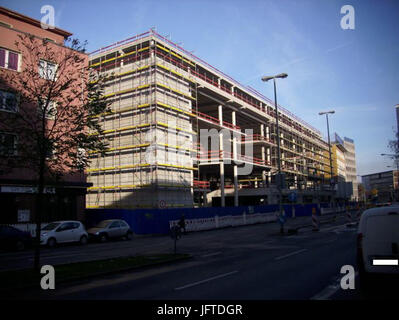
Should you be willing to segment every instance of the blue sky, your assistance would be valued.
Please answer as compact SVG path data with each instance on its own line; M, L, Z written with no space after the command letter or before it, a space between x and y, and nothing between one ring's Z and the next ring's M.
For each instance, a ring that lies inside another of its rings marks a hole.
M286 72L289 77L278 82L278 99L280 104L326 134L325 118L318 115L318 111L334 109L336 113L331 118L330 131L355 139L358 175L390 169L386 165L392 165L391 160L380 157L380 153L389 153L387 146L388 140L393 138L396 122L394 105L399 103L399 1L305 0L298 1L282 0L243 1L231 0L160 0L66 1L0 0L1 5L37 19L41 19L40 7L47 4L55 6L55 26L68 30L81 40L88 40L88 50L92 51L100 47L145 31L154 26L161 35L170 35L172 41L180 43L183 47L234 78L243 84L251 86L273 99L272 84L260 82L261 75ZM340 28L341 6L351 4L355 10L355 30L344 30Z

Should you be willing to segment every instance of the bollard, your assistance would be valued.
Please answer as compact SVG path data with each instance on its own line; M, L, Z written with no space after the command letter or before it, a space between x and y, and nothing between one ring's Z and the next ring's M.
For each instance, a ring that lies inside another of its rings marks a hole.
M319 226L318 219L316 213L316 208L312 208L312 221L313 231L319 231Z
M180 231L180 227L175 224L171 227L170 232L171 237L174 241L174 253L176 256L177 250L177 240L180 239L181 235Z

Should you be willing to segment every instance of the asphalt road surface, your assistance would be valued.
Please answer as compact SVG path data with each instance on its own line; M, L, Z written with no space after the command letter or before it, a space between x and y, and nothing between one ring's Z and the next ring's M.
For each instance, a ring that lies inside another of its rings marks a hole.
M356 278L355 289L341 290L340 281L343 276L340 272L342 265L352 265L355 269L356 235L356 226L347 226L345 218L340 216L336 221L323 224L317 233L308 228L301 229L297 235L280 235L278 224L263 224L189 234L178 241L178 251L193 254L193 259L183 262L139 271L127 272L86 281L56 285L56 289L35 294L35 298L46 299L128 299L191 300L202 299L206 300L221 299L244 300L248 299L261 300L277 300L281 299L348 300L365 299L364 293L360 292L358 278ZM167 237L156 237L89 245L85 247L71 246L59 248L52 251L45 249L43 263L62 263L104 257L143 253L171 252L174 243ZM13 263L13 267L21 266L22 258L20 253L7 255L8 263ZM377 288L378 294L370 298L394 298L382 288ZM307 223L306 218L290 221L291 226ZM23 294L9 298L32 298L31 292ZM31 256L29 252L21 254Z

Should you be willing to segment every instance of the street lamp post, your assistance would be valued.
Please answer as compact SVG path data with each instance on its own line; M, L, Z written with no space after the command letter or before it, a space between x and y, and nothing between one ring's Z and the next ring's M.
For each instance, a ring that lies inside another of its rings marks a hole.
M336 112L333 110L329 111L323 112L319 112L319 115L326 115L327 128L328 140L329 153L330 171L330 186L332 190L333 188L334 183L333 178L333 170L332 159L331 146L330 139L329 124L328 114L333 114ZM331 195L331 205L332 203L332 193Z
M279 123L278 106L277 102L276 85L276 78L285 78L288 76L286 73L282 73L274 76L266 76L262 77L262 81L266 82L273 79L274 89L275 108L276 116L276 123L277 145L277 157L278 173L277 186L279 193L279 211L280 229L280 233L284 234L284 221L282 203L282 195L283 179L281 171L281 155L280 142Z

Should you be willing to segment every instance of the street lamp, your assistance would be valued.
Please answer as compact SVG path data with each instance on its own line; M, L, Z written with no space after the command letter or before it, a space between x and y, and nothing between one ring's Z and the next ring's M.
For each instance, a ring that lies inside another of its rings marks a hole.
M330 137L329 126L329 122L328 115L330 114L334 114L335 112L334 110L330 110L332 111L319 112L319 115L326 115L327 127L328 139L329 153L330 171L330 185L331 187L334 185L333 178L333 172L332 159L331 148ZM331 196L331 204L332 202L332 194Z
M266 82L273 79L274 89L275 108L276 114L276 122L277 144L277 156L278 172L277 185L279 193L279 215L281 228L280 229L280 233L284 234L284 221L282 205L282 195L283 179L281 171L281 156L280 141L279 124L278 119L279 121L278 109L276 89L276 78L280 78L282 79L288 76L286 73L282 73L274 76L266 76L262 77L262 81Z
M399 155L393 154L388 154L382 153L381 156L387 156L393 159L395 159L395 160L397 171L399 171ZM388 165L387 167L389 167Z

